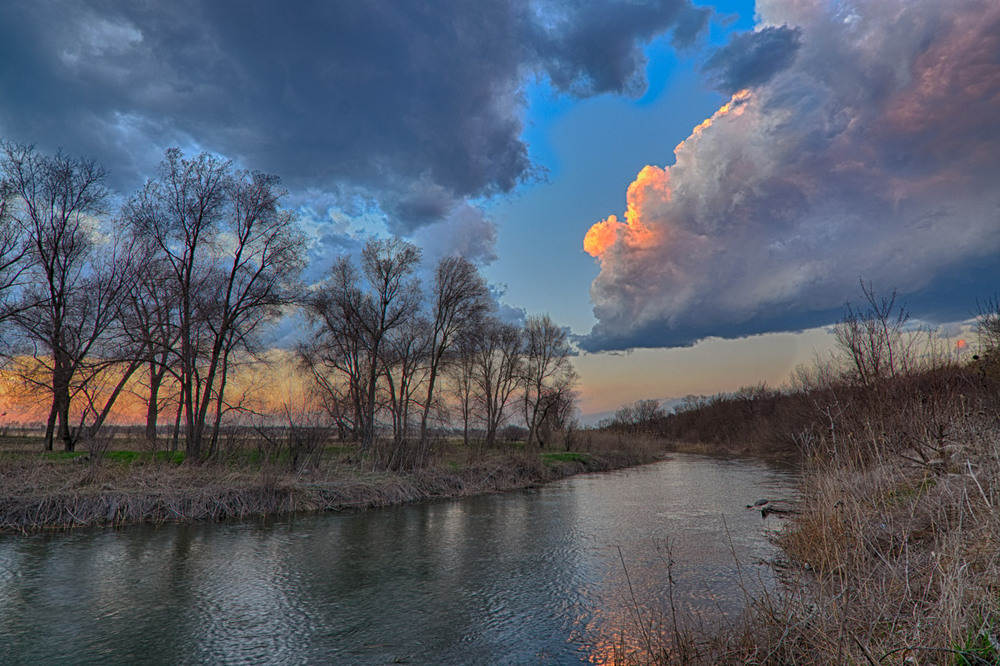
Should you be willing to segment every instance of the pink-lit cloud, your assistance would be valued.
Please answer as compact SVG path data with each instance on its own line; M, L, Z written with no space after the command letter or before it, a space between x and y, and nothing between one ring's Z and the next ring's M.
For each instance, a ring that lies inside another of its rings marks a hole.
M859 276L905 294L918 294L961 266L994 265L1000 253L1000 9L996 0L917 0L830 2L819 0L762 0L757 4L758 29L735 40L710 60L708 68L727 93L746 86L675 149L672 167L646 167L629 189L624 222L613 215L591 227L584 248L599 259L601 271L590 289L598 324L584 344L592 349L684 345L709 335L735 336L814 325L855 295Z

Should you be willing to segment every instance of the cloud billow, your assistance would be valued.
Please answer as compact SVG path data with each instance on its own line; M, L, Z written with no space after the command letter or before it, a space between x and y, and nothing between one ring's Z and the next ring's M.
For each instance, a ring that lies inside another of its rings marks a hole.
M961 274L982 277L1000 263L1000 199L995 186L1000 174L1000 40L1000 5L990 0L915 1L904 3L829 3L770 0L758 2L759 29L718 52L708 68L724 86L743 85L730 101L676 148L673 167L645 167L628 191L628 211L620 221L615 215L591 227L584 248L600 260L601 270L590 290L598 323L582 345L592 350L685 345L709 336L731 337L780 330L794 330L829 322L845 300L856 298L860 275L884 290L899 289L928 313L961 316L954 305L928 302L921 294L944 293L939 282ZM753 56L739 66L740 52Z
M705 69L713 74L720 89L730 94L745 88L764 84L777 73L791 64L800 45L801 30L785 25L781 26L767 26L757 31L739 34L733 37L728 45L718 50L706 63Z
M612 92L640 92L645 85L643 45L671 30L676 42L689 42L705 25L708 13L684 0L573 2L569 0L500 0L495 2L375 0L360 2L264 2L179 0L165 3L61 0L0 4L0 135L94 157L108 167L120 189L133 189L170 146L212 150L251 168L278 173L290 189L332 192L345 201L359 197L376 202L387 215L393 232L408 234L421 227L453 218L467 200L512 190L534 171L523 136L523 81L546 75L557 89L583 96Z

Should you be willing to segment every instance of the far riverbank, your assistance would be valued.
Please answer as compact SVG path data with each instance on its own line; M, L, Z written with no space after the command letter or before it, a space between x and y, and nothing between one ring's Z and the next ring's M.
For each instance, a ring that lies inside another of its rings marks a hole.
M89 454L33 453L21 450L0 452L0 531L20 531L253 518L301 512L355 510L431 499L452 498L524 488L582 473L608 471L663 460L669 449L667 442L604 436L598 433L583 433L573 451L542 451L536 454L509 447L488 449L443 442L434 463L413 471L378 471L350 447L330 447L297 466L281 459L265 462L251 453L195 465L184 464L179 453L120 450Z

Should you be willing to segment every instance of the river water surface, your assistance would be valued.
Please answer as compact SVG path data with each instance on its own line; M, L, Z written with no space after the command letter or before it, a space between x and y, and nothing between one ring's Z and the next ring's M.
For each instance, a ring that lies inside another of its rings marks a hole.
M681 618L701 617L710 622L740 611L744 588L771 584L770 571L761 561L776 553L767 536L782 523L744 508L757 498L793 496L797 477L792 469L754 460L677 455L667 462L605 474L576 476L538 489L354 513L314 515L268 522L180 525L0 537L0 664L572 664L605 663L621 634L632 634L636 619L669 618L671 597ZM674 584L668 585L668 560Z

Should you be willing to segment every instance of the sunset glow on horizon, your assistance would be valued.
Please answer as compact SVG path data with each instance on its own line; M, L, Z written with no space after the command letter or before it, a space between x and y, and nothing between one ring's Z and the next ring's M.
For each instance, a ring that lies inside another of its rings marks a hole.
M405 6L306 3L294 13L279 4L260 5L248 21L231 5L170 4L153 13L131 4L55 2L0 5L0 57L13 65L0 76L0 137L83 158L104 166L117 202L144 186L167 148L208 151L239 168L278 175L309 247L303 281L312 289L341 257L358 255L368 238L395 235L418 244L427 264L458 254L475 263L489 282L499 313L513 324L544 313L569 330L582 358L586 414L634 397L633 385L662 399L704 390L732 390L755 374L772 382L777 375L754 356L761 337L789 335L802 342L798 357L807 357L816 331L833 325L856 294L859 276L886 294L896 289L922 324L954 330L968 322L976 301L992 296L1000 269L1000 235L994 190L1000 171L1000 4L993 0L837 2L822 0L738 0L717 5L680 0L582 3L506 2ZM291 350L302 335L301 323L290 316L276 325L266 345ZM703 353L723 339L749 355L708 371ZM2 412L47 416L48 406L23 406L30 399L15 390ZM662 363L621 361L636 352Z

